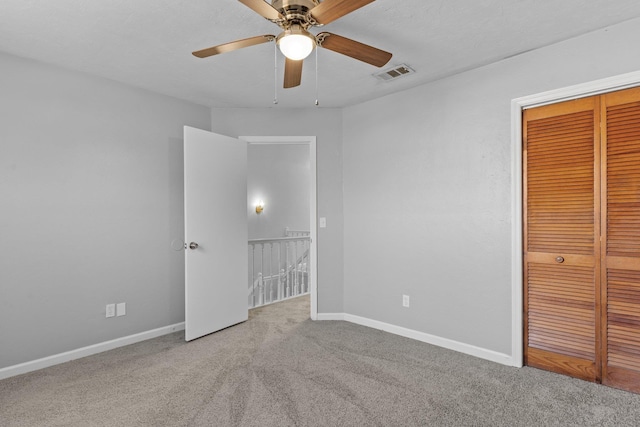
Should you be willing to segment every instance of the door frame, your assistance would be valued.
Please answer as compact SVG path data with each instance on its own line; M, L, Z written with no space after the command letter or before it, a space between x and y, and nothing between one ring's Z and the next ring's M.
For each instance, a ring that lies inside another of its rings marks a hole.
M524 318L523 307L524 302L523 253L523 195L522 186L523 182L522 145L522 110L560 102L587 97L629 88L640 85L640 71L625 74L518 98L511 100L511 129L512 165L511 169L512 183L511 210L512 216L512 343L511 362L513 366L522 367L524 360Z
M252 145L274 145L278 144L283 145L309 145L310 173L310 187L309 191L310 205L310 236L311 240L310 245L310 316L311 320L317 320L318 315L317 296L317 273L318 269L317 256L317 165L316 136L239 136L238 138Z

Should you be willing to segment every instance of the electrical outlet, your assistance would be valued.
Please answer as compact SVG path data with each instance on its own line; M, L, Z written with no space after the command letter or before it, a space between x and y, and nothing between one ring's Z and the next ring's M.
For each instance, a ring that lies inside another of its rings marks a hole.
M126 303L118 303L116 307L116 316L118 316L118 317L126 315Z
M402 298L402 303L403 307L407 307L406 308L410 307L410 296L406 295L403 295Z
M107 304L106 307L106 318L114 317L115 316L116 306L115 304Z

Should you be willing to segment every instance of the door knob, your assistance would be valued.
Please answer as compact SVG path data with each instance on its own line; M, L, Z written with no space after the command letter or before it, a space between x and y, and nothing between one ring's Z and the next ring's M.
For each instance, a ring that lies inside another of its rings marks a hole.
M555 261L559 263L563 263L565 259L563 258L565 257L559 256L555 258Z
M197 249L199 245L195 242L190 242L189 245L189 249L193 250Z

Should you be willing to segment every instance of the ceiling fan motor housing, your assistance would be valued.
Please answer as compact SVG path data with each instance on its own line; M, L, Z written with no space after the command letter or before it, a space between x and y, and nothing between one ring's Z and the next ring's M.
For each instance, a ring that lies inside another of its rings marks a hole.
M272 0L272 7L279 11L286 19L284 23L275 22L284 29L292 24L299 24L305 29L316 24L310 21L310 15L308 12L321 3L317 0Z

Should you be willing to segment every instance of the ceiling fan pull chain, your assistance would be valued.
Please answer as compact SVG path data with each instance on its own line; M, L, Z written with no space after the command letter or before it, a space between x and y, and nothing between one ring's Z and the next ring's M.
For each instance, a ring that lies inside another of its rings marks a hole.
M274 43L274 97L273 104L276 105L278 104L277 93L278 80L277 55L277 43Z
M319 106L318 95L318 68L319 70L318 63L318 50L316 47L315 51L316 57L316 77L316 96L315 105L318 106Z

